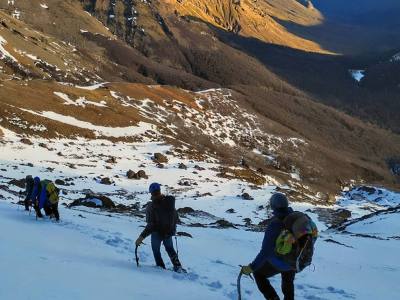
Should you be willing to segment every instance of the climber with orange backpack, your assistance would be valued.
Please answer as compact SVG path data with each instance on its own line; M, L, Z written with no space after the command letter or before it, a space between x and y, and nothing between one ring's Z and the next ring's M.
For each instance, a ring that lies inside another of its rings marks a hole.
M301 212L295 212L289 205L287 197L281 193L275 193L270 199L270 206L273 211L273 217L269 220L269 224L266 229L261 251L251 264L242 267L238 282L240 283L240 276L253 274L258 288L267 300L279 300L280 298L268 279L273 276L281 274L282 282L282 291L284 296L284 300L294 300L294 281L296 273L300 272L311 264L314 251L314 245L318 236L318 231L314 222L305 214ZM240 288L238 288L239 292L239 300L240 298Z

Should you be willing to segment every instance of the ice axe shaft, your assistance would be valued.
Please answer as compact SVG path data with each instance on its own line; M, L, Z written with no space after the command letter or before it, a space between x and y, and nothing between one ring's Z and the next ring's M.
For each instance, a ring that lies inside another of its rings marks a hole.
M241 293L241 279L243 274L240 270L240 272L237 279L237 286L238 300L242 300Z
M139 267L139 260L138 251L139 245L137 245L135 249L135 256L137 267Z
M237 286L238 300L242 300L241 289L241 279L243 275L242 270L241 270L238 276L237 281ZM254 279L252 275L251 274L247 275L254 281ZM243 267L242 265L238 265L242 268Z

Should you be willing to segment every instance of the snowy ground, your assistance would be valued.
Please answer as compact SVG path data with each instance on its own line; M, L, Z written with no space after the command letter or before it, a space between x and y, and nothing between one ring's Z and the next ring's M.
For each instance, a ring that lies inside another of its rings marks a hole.
M248 263L254 258L261 245L263 233L248 231L243 227L236 229L222 229L190 227L190 223L210 223L201 217L185 220L186 226L180 226L177 230L190 233L194 238L179 238L180 258L190 274L182 275L155 269L148 239L140 249L141 268L136 268L133 243L144 225L143 219L86 208L67 209L60 204L61 220L60 224L45 220L36 221L34 217L16 205L18 187L9 185L10 189L0 189L0 269L2 273L0 283L0 299L14 299L18 300L37 299L51 300L56 299L191 299L236 299L236 279L240 264ZM193 161L168 155L169 162L164 169L158 169L151 159L152 153L171 150L169 146L155 143L131 144L115 144L105 141L68 140L53 141L35 140L33 145L20 144L18 137L3 129L5 136L0 144L0 186L7 186L11 179L19 179L31 174L53 179L73 178L74 186L61 187L69 193L61 202L69 203L73 199L82 197L84 189L105 193L117 203L132 204L138 202L142 205L148 201L146 190L149 182L158 181L167 186L170 192L176 194L178 207L190 207L210 213L216 218L222 218L243 226L243 218L250 218L256 224L266 218L267 211L258 207L264 204L276 187L271 184L258 189L240 181L220 178L213 168L219 165L211 159L207 162ZM351 225L343 233L332 230L319 221L318 225L322 232L316 247L314 266L298 275L296 282L296 299L397 299L400 292L398 281L400 270L398 255L400 248L400 224L399 211L378 215ZM364 201L351 194L340 200L336 208L348 208L358 217L377 210L398 205L400 195L384 191L380 194L384 200L364 195ZM262 299L253 281L243 278L244 299ZM128 169L136 170L143 168L149 176L148 180L127 180L125 174ZM98 176L111 178L116 185L100 185ZM255 200L247 201L236 197L247 191ZM305 210L314 208L308 204L295 204L295 209ZM104 162L111 156L118 158L115 164ZM176 167L182 162L188 166L186 170ZM39 146L39 142L48 142L48 149ZM273 284L279 288L279 277L273 279ZM181 180L190 182L189 186L180 185ZM195 168L196 164L205 169L201 171ZM234 209L235 213L227 213L227 209ZM212 195L202 197L206 192Z

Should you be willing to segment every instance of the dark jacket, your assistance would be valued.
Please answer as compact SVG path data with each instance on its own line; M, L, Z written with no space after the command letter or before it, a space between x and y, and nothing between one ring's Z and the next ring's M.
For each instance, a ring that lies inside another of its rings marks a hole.
M32 199L32 195L34 187L34 181L32 177L33 176L27 176L26 179L26 185L25 196L25 200L30 200Z
M147 225L141 234L142 237L145 238L154 232L158 233L162 236L167 237L175 235L176 231L177 218L177 214L175 208L175 198L172 196L163 196L157 199L152 199L152 201L148 203L146 210L146 219Z
M270 224L267 226L261 250L255 259L250 265L253 271L261 269L266 262L270 263L277 270L281 272L290 271L291 267L284 261L276 255L275 250L275 246L276 240L284 227L282 220L291 213L294 211L290 208L286 209L273 211L274 216L271 220Z

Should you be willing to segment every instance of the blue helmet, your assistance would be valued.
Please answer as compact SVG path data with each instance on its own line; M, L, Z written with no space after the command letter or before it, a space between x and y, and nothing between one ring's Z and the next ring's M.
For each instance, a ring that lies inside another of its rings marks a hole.
M34 183L35 185L39 185L40 183L40 178L36 176L34 179Z
M153 193L161 190L161 185L158 183L152 183L149 187L149 193Z

